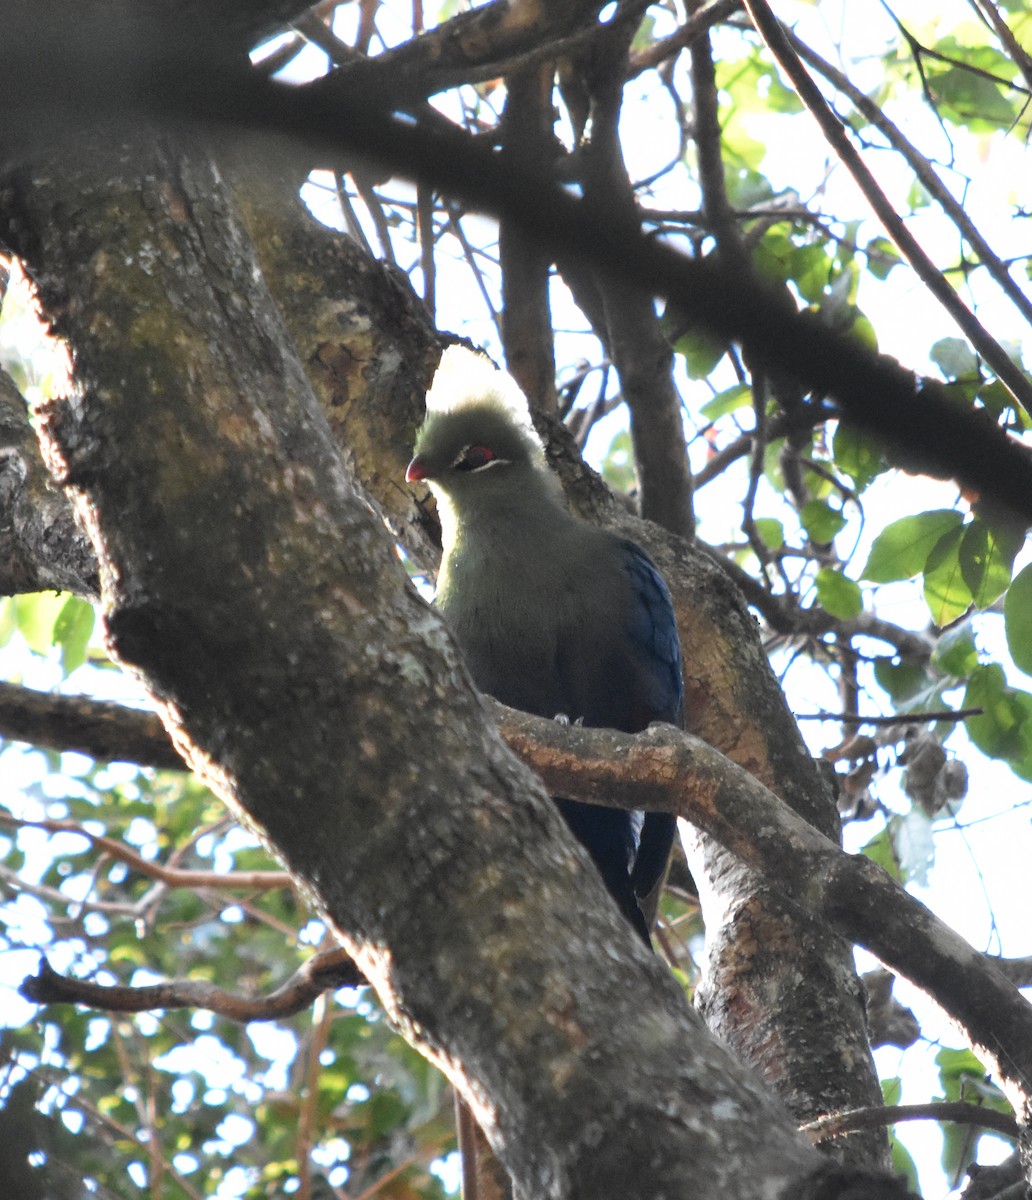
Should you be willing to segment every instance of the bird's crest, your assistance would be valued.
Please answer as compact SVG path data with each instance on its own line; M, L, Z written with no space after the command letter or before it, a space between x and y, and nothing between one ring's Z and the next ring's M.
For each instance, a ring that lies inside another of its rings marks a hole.
M528 401L516 382L508 373L496 367L486 354L454 344L445 349L426 398L427 416L457 412L472 406L493 408L507 416L534 448L536 458L543 462L543 449L541 441L532 423Z

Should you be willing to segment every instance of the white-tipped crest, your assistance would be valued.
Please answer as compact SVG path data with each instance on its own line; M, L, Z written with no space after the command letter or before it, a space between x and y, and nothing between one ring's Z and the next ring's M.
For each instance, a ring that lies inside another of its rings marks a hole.
M531 419L528 401L516 382L507 372L496 367L486 354L458 345L452 345L445 349L429 390L426 395L427 414L453 412L473 404L489 404L503 410L532 441L539 451L543 453L542 445Z

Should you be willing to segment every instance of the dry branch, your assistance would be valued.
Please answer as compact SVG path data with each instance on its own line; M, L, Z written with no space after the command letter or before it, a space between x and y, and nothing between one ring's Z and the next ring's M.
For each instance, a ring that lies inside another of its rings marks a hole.
M159 1010L202 1009L241 1023L284 1019L310 1007L316 998L331 989L363 986L368 981L343 949L318 954L307 961L280 987L264 997L244 997L199 980L173 980L154 985L138 986L102 985L56 973L44 956L41 960L37 975L26 978L18 990L25 999L38 1004L75 1004L110 1012L135 1013Z

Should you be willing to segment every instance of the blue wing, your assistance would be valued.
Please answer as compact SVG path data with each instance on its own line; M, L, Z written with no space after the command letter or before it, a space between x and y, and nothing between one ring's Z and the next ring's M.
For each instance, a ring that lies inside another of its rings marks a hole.
M644 707L648 713L646 721L659 720L683 727L683 682L680 647L673 605L664 581L647 555L632 541L624 541L625 564L632 586L627 632L637 651ZM641 898L649 895L663 877L676 831L676 818L669 814L647 812L643 819L631 876L634 893Z
M665 584L657 569L642 549L633 542L626 540L622 544L625 555L625 567L631 582L630 606L626 623L626 633L633 647L644 719L639 729L656 720L683 726L683 684L680 647L673 604Z

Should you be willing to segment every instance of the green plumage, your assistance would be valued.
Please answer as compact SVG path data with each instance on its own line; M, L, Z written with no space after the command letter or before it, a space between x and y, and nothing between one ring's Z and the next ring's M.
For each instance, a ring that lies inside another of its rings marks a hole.
M680 656L670 600L655 568L637 545L579 520L567 510L558 483L547 467L534 433L506 408L500 396L478 392L443 412L431 411L419 435L407 478L427 481L437 497L442 523L444 552L435 601L457 638L478 688L512 707L549 718L562 714L587 725L637 732L653 720L681 721ZM646 941L649 937L634 895L649 891L665 868L673 828L671 818L650 817L639 851L636 822L629 813L559 800L568 822L590 851L613 896ZM654 834L644 860L650 824Z

